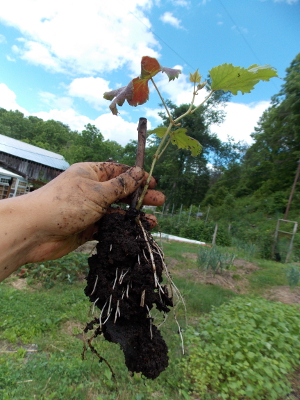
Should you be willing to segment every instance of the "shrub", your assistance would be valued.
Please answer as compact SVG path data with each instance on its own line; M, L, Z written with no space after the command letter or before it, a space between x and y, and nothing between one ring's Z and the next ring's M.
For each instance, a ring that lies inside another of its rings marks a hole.
M286 376L293 368L299 365L300 349L300 334L299 329L300 319L299 310L295 307L280 303L274 303L264 299L244 298L239 298L234 299L211 312L210 317L201 317L197 329L189 328L186 334L186 340L190 354L181 363L185 377L183 387L199 397L204 396L208 393L215 393L215 398L237 400L242 399L252 400L271 399L275 400L287 395L291 389Z
M42 283L46 287L52 287L56 281L73 283L79 278L87 274L88 268L88 264L87 259L90 255L79 253L71 253L61 258L56 260L55 260L38 263L31 263L26 265L26 269L22 268L20 272L21 276L28 277L38 281Z
M291 266L286 270L286 274L289 285L291 287L297 286L299 282L300 278L300 269L296 266Z

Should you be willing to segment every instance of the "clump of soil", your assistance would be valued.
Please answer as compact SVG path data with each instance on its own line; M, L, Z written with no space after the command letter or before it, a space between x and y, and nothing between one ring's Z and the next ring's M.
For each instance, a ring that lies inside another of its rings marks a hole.
M151 315L151 311L154 306L160 311L167 313L173 305L166 286L161 285L164 265L162 252L152 238L148 231L148 223L141 212L139 223L136 219L137 215L135 210L130 209L125 214L117 213L107 214L99 221L99 230L95 237L98 241L96 254L89 258L89 271L85 293L90 299L101 311L99 317L87 324L85 332L94 329L95 324L94 337L102 333L107 341L119 344L124 353L126 366L130 372L141 372L145 377L155 379L168 365L167 346L158 329L154 324Z

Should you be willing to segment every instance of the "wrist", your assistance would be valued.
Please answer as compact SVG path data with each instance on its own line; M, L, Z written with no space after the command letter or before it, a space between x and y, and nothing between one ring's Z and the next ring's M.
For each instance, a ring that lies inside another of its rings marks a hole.
M29 256L30 252L36 243L36 221L34 209L34 205L31 201L31 197L29 194L9 199L0 200L0 218L1 222L0 241L0 282L21 266L29 262L30 262Z

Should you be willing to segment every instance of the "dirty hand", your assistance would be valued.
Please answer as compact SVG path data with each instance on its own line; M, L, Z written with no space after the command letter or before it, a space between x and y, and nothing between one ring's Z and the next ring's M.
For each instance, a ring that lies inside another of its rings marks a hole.
M59 258L68 253L92 238L97 229L97 222L108 210L111 204L122 200L126 202L126 198L132 193L146 180L147 174L139 167L131 167L111 162L87 162L74 164L56 178L41 188L31 193L10 199L0 201L0 214L3 228L0 234L0 280L4 278L19 267L30 262L37 262ZM163 205L165 198L163 194L154 190L156 180L152 179L147 193L144 199L144 204L153 205Z

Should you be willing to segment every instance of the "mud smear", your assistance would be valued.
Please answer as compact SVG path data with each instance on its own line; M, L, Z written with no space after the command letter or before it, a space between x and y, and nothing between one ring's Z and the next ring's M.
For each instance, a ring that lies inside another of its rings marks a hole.
M117 213L107 214L100 220L98 233L94 237L99 241L96 254L89 258L89 271L85 293L100 311L98 317L86 325L85 332L93 330L95 324L94 337L102 333L107 341L119 344L124 353L126 366L130 372L141 372L146 378L155 379L168 365L168 348L158 329L154 324L151 315L151 310L155 307L162 312L167 313L174 304L165 285L161 285L163 269L162 253L148 231L148 223L141 212L140 220L143 228L136 221L136 210L128 210L125 215Z

